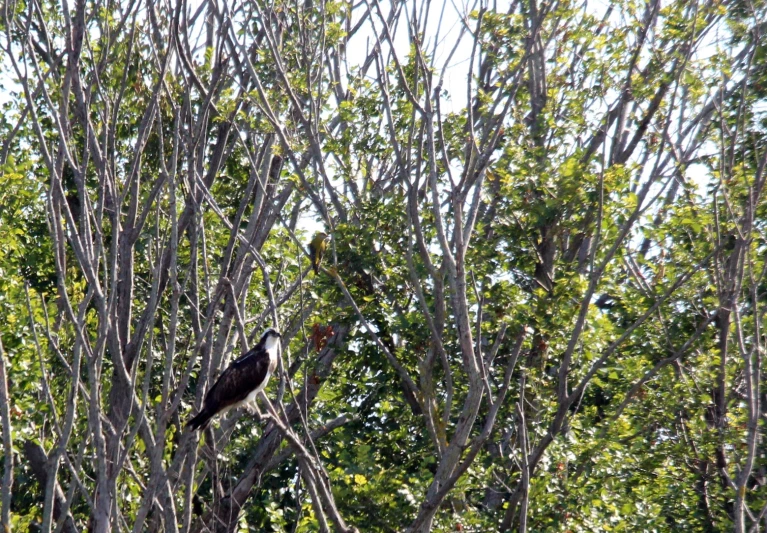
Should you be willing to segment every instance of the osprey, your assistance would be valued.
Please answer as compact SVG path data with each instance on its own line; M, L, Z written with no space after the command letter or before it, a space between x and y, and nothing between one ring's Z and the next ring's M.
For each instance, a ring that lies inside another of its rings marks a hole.
M328 235L323 232L318 232L311 241L308 248L313 270L316 276L318 274L321 261L327 248L327 242L326 242Z
M264 389L270 377L277 367L279 354L281 334L277 330L270 328L263 333L258 343L245 354L231 363L223 372L205 397L202 410L193 418L188 421L186 425L194 430L200 429L204 430L209 424L211 419L218 414L223 414L229 410L251 402L255 402L257 394Z

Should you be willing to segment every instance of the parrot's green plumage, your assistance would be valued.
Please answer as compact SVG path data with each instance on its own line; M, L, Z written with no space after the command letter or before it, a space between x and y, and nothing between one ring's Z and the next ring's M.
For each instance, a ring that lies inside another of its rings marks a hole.
M321 232L317 232L309 245L309 253L312 265L315 275L318 274L321 261L327 248L327 234Z

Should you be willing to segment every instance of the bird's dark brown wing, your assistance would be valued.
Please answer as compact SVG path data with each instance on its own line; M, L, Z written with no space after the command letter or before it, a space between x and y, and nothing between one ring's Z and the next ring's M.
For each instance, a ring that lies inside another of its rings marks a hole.
M269 368L269 354L261 348L255 347L242 357L233 362L221 375L205 397L204 406L205 410L213 413L217 413L226 408L243 400L266 379Z
M319 270L320 256L318 251L315 247L313 242L310 242L309 246L308 246L311 263L312 268L316 276L318 274Z

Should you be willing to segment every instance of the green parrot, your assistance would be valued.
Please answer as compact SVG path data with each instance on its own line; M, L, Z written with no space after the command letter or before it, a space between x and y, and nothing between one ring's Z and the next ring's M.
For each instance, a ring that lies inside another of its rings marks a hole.
M327 248L327 241L328 235L323 232L317 232L309 245L309 253L312 265L315 275L318 274L321 261L324 254Z

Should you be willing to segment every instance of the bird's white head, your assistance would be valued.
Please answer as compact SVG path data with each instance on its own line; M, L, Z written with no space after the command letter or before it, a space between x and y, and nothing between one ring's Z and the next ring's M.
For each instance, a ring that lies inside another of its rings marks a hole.
M265 350L270 351L274 348L280 345L280 341L281 335L277 330L273 328L268 328L262 335L260 340L263 345Z

